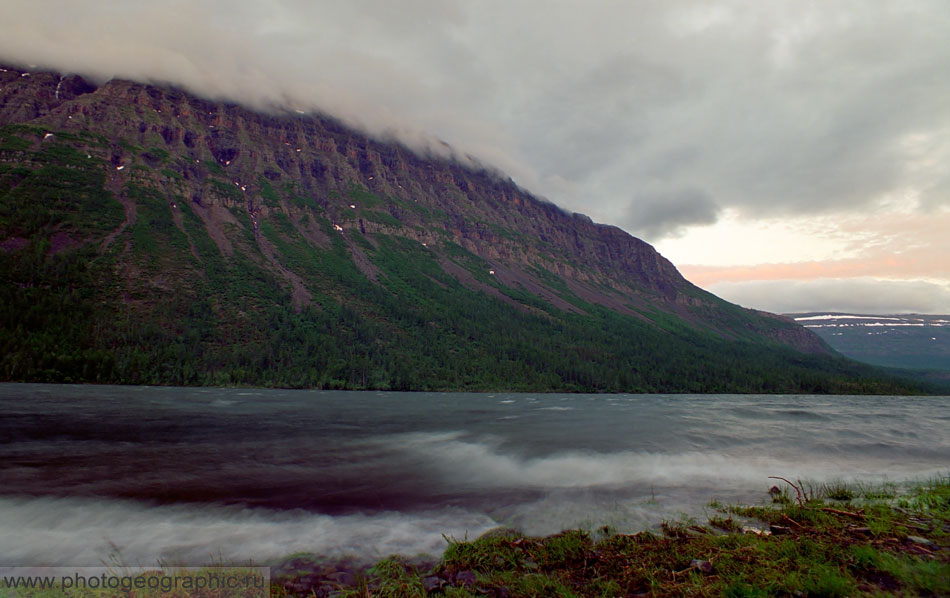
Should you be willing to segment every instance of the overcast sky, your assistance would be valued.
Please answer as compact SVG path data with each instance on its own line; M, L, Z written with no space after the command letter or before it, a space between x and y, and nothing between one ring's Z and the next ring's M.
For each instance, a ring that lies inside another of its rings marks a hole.
M621 227L655 245L692 281L742 305L776 311L950 312L950 41L950 2L942 0L807 1L463 0L231 0L222 3L203 0L3 0L0 4L0 61L34 64L105 78L113 76L174 82L200 93L253 105L327 111L376 134L394 135L417 148L437 139L508 172L518 183L563 207Z

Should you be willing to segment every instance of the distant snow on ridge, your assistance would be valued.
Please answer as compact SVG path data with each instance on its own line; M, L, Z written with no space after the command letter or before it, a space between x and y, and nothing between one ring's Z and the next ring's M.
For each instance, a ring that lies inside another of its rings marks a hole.
M884 366L943 371L950 371L950 315L909 314L867 315L821 312L786 314L804 327L812 330L836 350L854 359Z
M801 323L806 328L821 328L882 327L886 328L897 327L943 327L949 325L950 321L943 316L921 316L917 315L899 316L887 316L840 314L823 314L819 315L792 315L795 321Z
M944 323L932 322L898 322L894 323L874 322L860 322L856 323L843 323L813 324L805 324L804 328L841 327L886 327L909 326L919 327L932 326L944 326Z
M797 321L825 320L834 319L864 319L887 320L901 320L901 318L894 317L876 316L847 315L841 314L837 315L833 314L823 314L825 315L805 316L793 318Z

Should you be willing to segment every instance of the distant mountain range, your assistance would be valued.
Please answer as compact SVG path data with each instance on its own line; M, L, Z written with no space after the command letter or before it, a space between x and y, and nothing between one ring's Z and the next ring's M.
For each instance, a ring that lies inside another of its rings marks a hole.
M890 315L870 315L814 312L787 314L806 328L815 332L833 348L843 354L859 361L882 366L950 372L950 315L926 315L912 314Z
M359 389L662 392L906 392L918 387L838 356L816 335L783 316L739 308L691 284L646 242L535 198L498 172L417 154L395 143L374 140L328 117L288 113L266 114L193 96L183 90L120 80L96 84L78 76L1 67L0 84L0 380L193 385L251 385Z

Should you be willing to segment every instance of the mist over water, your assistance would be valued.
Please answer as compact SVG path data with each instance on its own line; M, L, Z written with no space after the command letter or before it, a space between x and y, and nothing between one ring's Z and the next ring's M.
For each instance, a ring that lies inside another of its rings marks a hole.
M472 538L497 525L512 525L532 534L550 534L567 528L609 525L625 532L646 529L665 518L702 517L710 500L763 502L774 475L812 480L902 481L950 470L950 402L947 397L854 397L750 395L569 395L350 392L33 385L0 385L0 565L98 565L114 557L128 564L150 565L161 559L192 566L223 559L270 563L296 551L375 558L392 553L439 553L446 546L443 536Z

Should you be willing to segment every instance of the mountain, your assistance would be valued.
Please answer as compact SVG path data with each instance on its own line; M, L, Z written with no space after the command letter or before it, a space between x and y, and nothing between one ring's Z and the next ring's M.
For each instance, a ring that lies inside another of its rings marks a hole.
M268 114L194 96L180 89L114 79L99 85L77 76L4 67L0 72L0 379L163 384L229 384L333 388L610 391L621 392L899 392L909 387L834 354L823 341L788 318L740 308L694 286L646 242L532 196L498 172L455 160L417 154L394 142L371 139L329 117L284 112Z
M788 315L807 328L815 332L837 351L853 359L881 366L950 372L950 315L903 314L879 315L832 313L799 313Z

